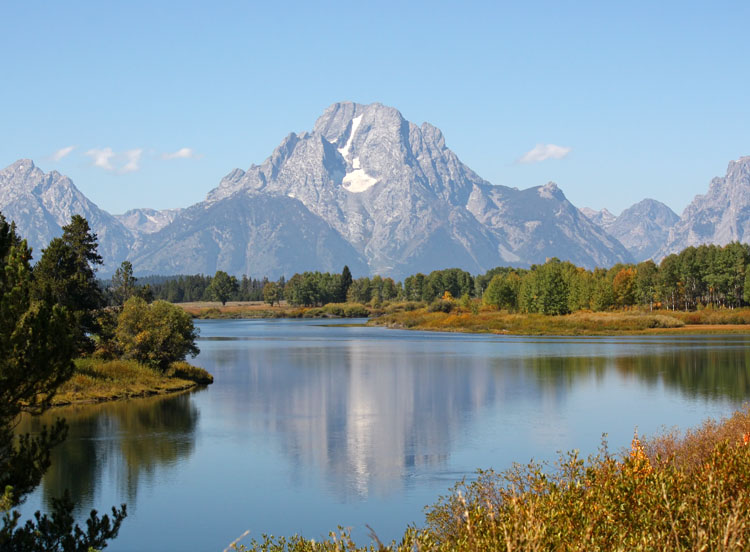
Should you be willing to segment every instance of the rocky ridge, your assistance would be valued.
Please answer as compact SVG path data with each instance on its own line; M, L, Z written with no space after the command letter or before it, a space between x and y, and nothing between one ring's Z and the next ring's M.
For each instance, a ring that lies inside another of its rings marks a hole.
M659 249L663 247L669 235L671 229L680 218L669 207L662 203L652 199L644 199L625 210L617 217L606 209L599 211L584 207L580 210L593 222L621 243L631 254L637 262L657 258Z
M38 259L42 250L52 239L62 234L62 226L68 224L74 214L80 214L86 218L99 239L99 251L105 260L102 272L112 271L127 255L134 238L131 232L114 217L91 202L73 183L69 178L55 171L46 174L29 159L21 159L0 171L0 210L7 220L14 220L20 233L32 247L34 259Z
M704 195L697 195L684 211L679 220L670 231L665 243L659 250L656 256L660 259L670 254L679 252L687 247L708 244L724 245L733 241L747 242L750 238L750 156L745 156L730 162L725 176L712 179L708 192Z

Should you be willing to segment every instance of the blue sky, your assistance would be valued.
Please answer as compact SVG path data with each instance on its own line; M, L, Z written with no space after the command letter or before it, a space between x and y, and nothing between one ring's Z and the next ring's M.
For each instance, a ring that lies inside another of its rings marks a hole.
M680 213L696 194L706 192L711 177L723 175L729 161L750 153L750 44L747 39L748 2L369 2L46 2L27 0L0 3L0 167L27 156L45 171L56 169L72 178L81 190L102 208L117 213L136 207L184 207L201 200L233 168L262 162L288 133L309 130L327 105L342 100L391 104L417 125L426 120L443 130L447 144L468 165L491 183L525 188L556 181L576 206L606 207L616 213L647 196L663 201ZM539 145L558 147L536 149L557 154L541 162L518 162Z

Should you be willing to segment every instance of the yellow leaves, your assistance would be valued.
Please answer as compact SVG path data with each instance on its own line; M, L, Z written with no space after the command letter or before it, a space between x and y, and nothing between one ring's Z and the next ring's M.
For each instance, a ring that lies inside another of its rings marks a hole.
M642 476L652 473L653 469L647 455L646 454L642 443L638 437L637 431L636 431L633 438L629 455L632 463L634 474Z

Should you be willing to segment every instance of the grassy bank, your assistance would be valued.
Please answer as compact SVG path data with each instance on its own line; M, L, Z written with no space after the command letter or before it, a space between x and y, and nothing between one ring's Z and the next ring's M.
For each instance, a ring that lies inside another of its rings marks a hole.
M165 373L134 361L116 360L106 361L88 358L75 360L75 371L73 377L59 388L52 402L54 406L108 401L164 394L187 390L199 385L210 384L214 378L202 368L193 366L186 362L174 362Z
M387 302L374 306L355 303L330 304L320 307L297 307L285 304L271 306L258 302L234 302L225 304L207 302L178 304L194 318L208 319L331 318L371 318L369 324L394 328L436 331L530 335L607 335L663 333L750 333L750 309L705 309L691 312L660 310L651 312L634 310L610 312L581 311L563 316L511 313L486 307L478 308L476 302L473 308L461 307L457 301L429 305L423 302Z
M372 311L369 307L356 303L327 304L321 307L299 307L285 304L270 306L266 303L256 302L228 302L225 306L217 302L195 302L177 304L195 318L204 319L262 319L285 318L359 318L371 316Z
M247 546L233 545L234 549L245 551L439 551L622 550L693 550L732 551L747 550L750 545L750 412L747 408L718 423L711 421L684 435L673 433L646 440L635 438L629 451L613 455L603 446L599 453L584 460L575 452L562 455L555 466L534 464L518 465L504 472L481 472L473 483L460 483L428 510L424 527L408 529L400 541L384 545L374 537L372 545L357 547L344 529L319 542L298 537L253 541Z
M602 335L668 333L750 333L750 310L709 310L690 312L659 311L655 312L626 311L620 312L594 312L582 311L567 315L551 316L536 314L517 314L485 308L475 311L453 307L450 312L433 311L429 308L419 308L414 310L386 313L370 321L370 325L380 325L395 328L440 331L531 335Z

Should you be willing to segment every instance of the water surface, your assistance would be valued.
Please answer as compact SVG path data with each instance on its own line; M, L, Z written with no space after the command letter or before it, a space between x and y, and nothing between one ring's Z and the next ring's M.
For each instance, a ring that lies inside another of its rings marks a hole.
M462 477L472 478L477 468L505 469L515 461L554 460L558 451L576 448L587 454L596 451L605 432L611 449L627 446L635 428L650 435L664 426L688 427L730 413L750 397L750 339L740 336L525 337L428 333L364 327L336 327L327 322L297 320L199 321L201 354L194 361L215 375L214 385L194 393L52 411L42 422L63 414L72 428L67 441L56 451L51 470L23 510L26 514L43 506L69 487L84 513L127 501L129 513L118 538L107 550L221 550L248 528L252 535L301 533L316 539L339 525L352 527L356 539L366 543L367 523L385 540L398 537L408 523L422 523L423 509ZM40 420L25 420L23 429L38 427Z

